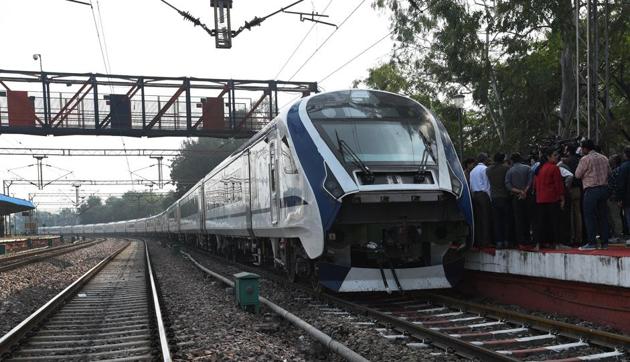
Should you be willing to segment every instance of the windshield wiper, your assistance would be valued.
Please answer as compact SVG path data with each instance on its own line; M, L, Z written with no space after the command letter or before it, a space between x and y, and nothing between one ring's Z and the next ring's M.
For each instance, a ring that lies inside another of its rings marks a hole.
M418 133L423 142L424 148L421 161L416 174L414 177L414 181L417 183L423 183L427 174L431 173L427 171L428 157L429 155L435 164L437 162L435 156L433 152L432 145L425 136L419 129Z
M345 140L340 139L336 130L335 132L338 145L338 149L341 154L343 160L345 160L344 152L347 152L350 156L353 163L363 171L361 178L364 184L373 184L375 180L375 177L373 173L369 168L360 158L348 144Z

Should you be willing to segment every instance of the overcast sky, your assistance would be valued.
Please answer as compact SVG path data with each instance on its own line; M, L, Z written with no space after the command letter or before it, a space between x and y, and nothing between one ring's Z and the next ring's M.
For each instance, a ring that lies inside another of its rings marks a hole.
M306 0L290 10L306 12L326 10L329 22L341 24L358 5L356 12L338 29L325 25L316 25L286 67L280 72L283 65L312 26L312 22L299 22L299 15L281 14L275 15L250 31L246 30L233 40L233 49L215 49L214 40L200 28L196 27L159 0L92 0L96 21L100 11L111 71L117 74L206 77L210 78L271 79L306 81L318 81L324 90L333 90L351 87L352 80L365 78L368 69L386 61L393 45L389 36L344 68L322 82L326 76L388 34L388 15L372 9L372 0ZM63 0L0 0L0 69L23 70L39 70L39 63L32 58L34 53L41 53L44 70L67 72L105 72L92 11L90 7ZM156 161L146 158L126 157L50 157L44 161L44 179L51 180L71 171L67 179L130 179L129 171L144 169L135 173L145 178L157 179L157 167L150 167ZM177 148L183 138L142 139L105 136L71 136L55 137L0 135L0 147L115 148L150 148ZM52 185L39 192L34 186L12 186L11 195L27 199L29 193L41 193L34 201L41 203L40 209L52 210L69 205L74 193L73 187ZM255 16L262 17L293 2L289 0L235 0L232 12L232 28L236 29ZM35 162L31 156L0 156L0 180L17 178L37 179ZM211 27L213 19L209 0L170 0L171 4L190 13ZM83 186L81 192L107 192L120 193L132 187ZM329 41L296 73L309 57L334 32ZM67 198L41 195L60 192L67 193ZM65 202L65 205L44 205L51 203ZM168 177L169 170L165 167L164 174ZM142 191L146 187L134 187Z

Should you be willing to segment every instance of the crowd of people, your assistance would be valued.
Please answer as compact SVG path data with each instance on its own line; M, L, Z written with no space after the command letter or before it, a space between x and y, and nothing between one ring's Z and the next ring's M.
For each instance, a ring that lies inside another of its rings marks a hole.
M508 157L503 153L496 153L491 161L487 153L480 153L476 160L471 158L464 161L464 168L470 187L474 212L475 245L479 247L514 248L528 249L551 248L555 249L577 247L583 250L608 248L609 242L625 243L630 246L629 226L630 222L630 147L625 148L622 155L614 154L607 158L592 140L583 140L579 146L571 144L560 147L549 147L526 159L518 153L513 153Z

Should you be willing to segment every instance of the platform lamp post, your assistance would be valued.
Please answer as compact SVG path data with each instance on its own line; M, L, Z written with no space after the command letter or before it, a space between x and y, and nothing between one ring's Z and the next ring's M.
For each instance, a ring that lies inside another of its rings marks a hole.
M459 156L460 160L462 160L464 155L463 134L463 113L465 97L463 94L456 94L452 99L453 104L458 110L458 114L459 140L458 144Z
M34 54L33 55L33 60L37 61L38 59L39 61L40 69L40 73L43 73L42 59L42 55L38 53Z

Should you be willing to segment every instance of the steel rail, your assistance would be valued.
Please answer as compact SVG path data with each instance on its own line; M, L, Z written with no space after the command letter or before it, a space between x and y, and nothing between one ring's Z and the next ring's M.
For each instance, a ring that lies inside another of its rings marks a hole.
M391 325L419 339L429 339L432 344L443 348L447 350L456 351L458 354L468 358L491 362L496 361L519 361L519 360L493 351L485 348L474 345L460 339L449 336L446 334L412 323L382 312L327 294L321 293L322 297L356 312L367 315L380 321Z
M28 333L35 328L71 297L94 276L106 266L109 261L110 261L130 245L128 241L126 244L104 259L85 273L62 291L37 310L15 327L4 335L0 340L0 357L7 353Z
M384 323L390 324L406 332L411 336L420 340L426 339L430 340L432 345L457 354L468 359L478 359L484 361L520 361L506 355L500 354L482 347L470 344L460 339L455 338L434 330L399 319L395 317L372 309L331 295L324 292L317 292L311 289L301 285L293 283L292 286L312 295L356 312L367 315ZM286 279L271 273L263 269L266 275L277 282L285 283ZM225 261L236 264L246 269L258 272L261 269L240 263ZM210 257L225 260L213 255L208 254Z
M22 254L0 259L0 272L11 270L19 267L43 260L50 257L61 255L87 247L92 246L104 240L95 240L95 241L77 244L59 246L52 249L46 249L34 251L28 254Z
M166 336L166 331L163 320L156 286L151 265L150 256L147 243L148 242L144 241L147 267L150 283L151 294L154 311L158 329L158 334L160 347L163 359L164 362L168 362L172 361L168 344L168 340Z
M533 328L549 331L553 331L569 337L578 339L585 338L593 343L610 348L623 348L630 351L630 337L626 336L584 327L563 322L530 315L501 308L461 300L451 297L439 295L433 293L421 292L420 295L429 300L436 301L449 305L455 305L464 310L473 311L477 313L492 316L497 318L525 324Z
M630 337L583 327L562 322L528 315L503 309L498 307L487 306L426 292L414 292L414 296L426 301L438 302L449 307L455 307L472 312L505 321L527 325L531 329L560 334L573 339L584 339L596 345L616 350L624 349L630 351ZM405 331L417 339L429 339L433 345L449 350L449 349L466 358L475 358L485 361L495 360L483 353L489 352L493 353L497 360L508 361L520 361L509 356L496 353L478 346L470 345L464 341L405 321L362 305L356 304L323 292L318 292L304 286L293 283L293 287L313 296L327 300L333 304L366 314L384 323L394 325L397 329ZM268 270L224 259L197 248L196 251L225 262L236 265L252 272L262 272L269 278L277 282L285 283L286 279L269 272ZM426 333L420 331L426 329ZM473 350L468 349L472 346Z
M259 297L260 302L264 304L273 311L280 316L304 331L329 349L349 361L356 362L367 362L368 360L345 345L329 336L312 325L274 303L263 297ZM204 272L219 280L223 283L233 288L235 284L231 280L221 275L206 268L195 260L190 254L180 251L180 253L186 257L198 268Z
M42 253L46 253L50 251L63 249L66 248L96 241L98 240L96 239L82 243L75 242L71 244L64 244L50 247L46 246L39 247L18 251L17 252L0 256L0 265L4 264L11 261L29 257ZM60 237L47 237L42 238L37 238L37 240L41 240L60 239ZM22 240L28 240L27 238L23 238Z

